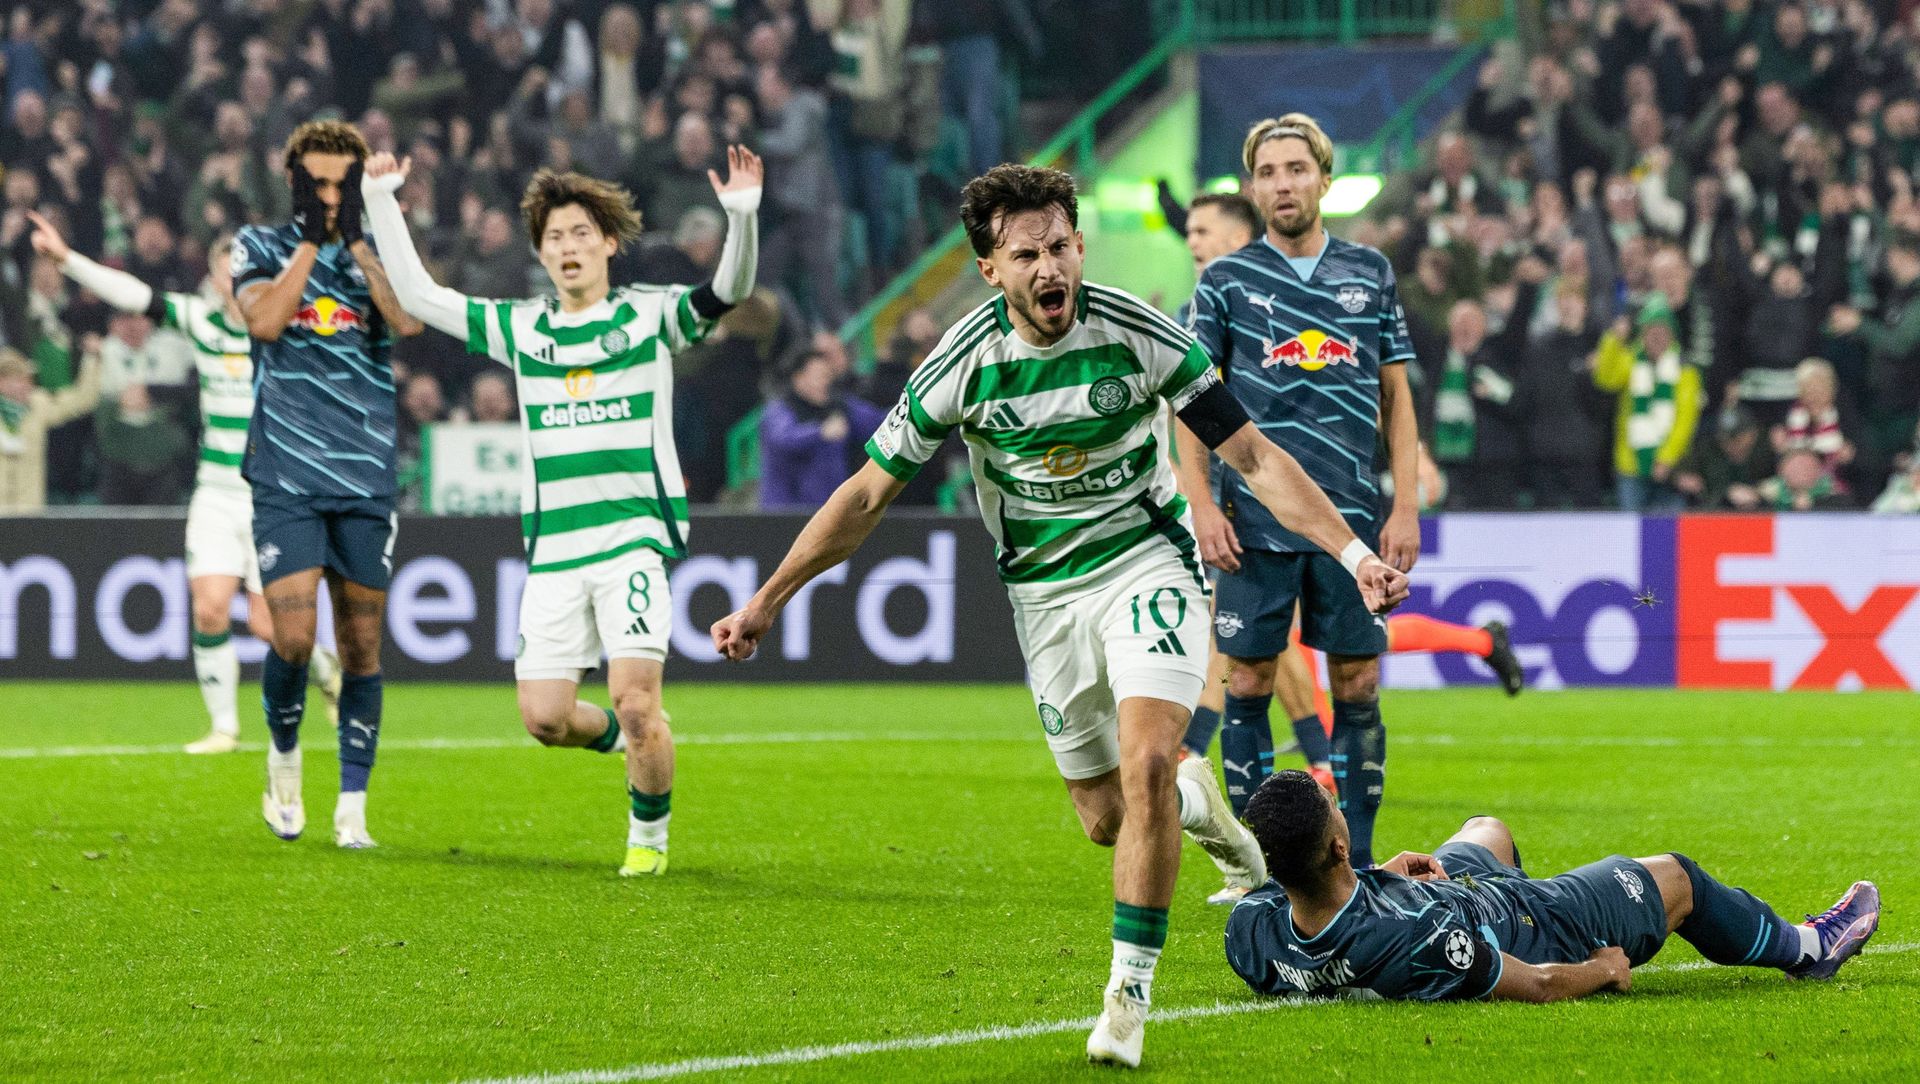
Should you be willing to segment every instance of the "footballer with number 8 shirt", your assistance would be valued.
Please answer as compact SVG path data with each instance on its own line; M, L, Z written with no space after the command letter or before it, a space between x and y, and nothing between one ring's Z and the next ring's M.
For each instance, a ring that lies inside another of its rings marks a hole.
M299 740L309 659L314 647L319 581L327 578L343 678L340 702L340 793L334 816L335 843L346 848L372 847L365 820L366 791L377 748L382 702L379 651L395 533L395 393L388 357L393 335L417 335L424 326L401 308L364 230L359 180L369 149L360 132L342 121L312 121L299 126L288 139L284 163L294 195L294 221L283 226L245 226L234 238L231 267L234 292L249 334L255 371L255 405L241 469L253 495L253 537L274 633L263 671L263 699L271 740L263 814L274 834L291 841L304 830Z

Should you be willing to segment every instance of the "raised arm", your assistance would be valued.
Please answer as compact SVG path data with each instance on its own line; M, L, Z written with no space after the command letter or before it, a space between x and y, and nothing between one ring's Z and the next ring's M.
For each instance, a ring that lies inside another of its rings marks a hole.
M400 307L420 321L464 342L468 339L469 298L434 281L418 255L395 194L406 178L411 159L397 162L392 154L381 152L368 159L361 187L366 213L378 248L384 255L385 276Z
M758 156L743 146L728 146L729 172L724 181L716 171L709 170L709 177L727 217L726 239L712 280L712 291L720 303L730 307L745 299L753 290L758 259L757 212L762 197L765 167Z
M116 309L125 312L144 313L159 321L164 314L164 301L149 286L130 274L101 265L72 250L51 223L35 211L29 210L24 213L33 225L32 248L56 262L63 273Z
M356 162L349 166L346 178L342 185L342 199L337 218L342 241L365 278L372 301L393 332L402 337L418 336L424 329L424 324L401 305L384 267L372 245L366 241L363 231L365 207L363 186L365 163Z
M907 485L870 459L860 470L840 486L803 529L779 567L744 608L713 624L711 632L716 650L735 662L749 658L786 603L809 581L851 557L881 520L887 506Z

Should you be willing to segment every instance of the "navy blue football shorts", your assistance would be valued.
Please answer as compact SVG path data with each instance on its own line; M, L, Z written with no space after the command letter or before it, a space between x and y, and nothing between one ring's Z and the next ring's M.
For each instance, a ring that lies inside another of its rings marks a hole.
M353 583L384 592L391 581L393 548L397 534L397 518L391 497L304 496L258 486L253 488L253 534L263 586L300 571L316 568L331 569Z
M1215 642L1218 652L1237 659L1267 659L1279 655L1289 645L1296 601L1299 605L1302 643L1332 656L1373 657L1387 652L1386 621L1367 610L1354 577L1334 557L1321 553L1276 552L1248 549L1240 555L1240 571L1215 574Z

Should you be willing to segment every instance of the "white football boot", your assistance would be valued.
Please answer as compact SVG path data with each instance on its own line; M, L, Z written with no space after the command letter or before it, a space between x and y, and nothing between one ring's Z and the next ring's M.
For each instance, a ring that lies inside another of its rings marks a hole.
M1200 785L1206 797L1208 822L1203 828L1187 829L1187 834L1206 851L1226 878L1229 886L1250 889L1257 888L1267 880L1267 870L1258 844L1252 835L1234 816L1208 760L1202 757L1189 757L1180 762L1177 769L1180 776Z
M269 747L267 788L262 797L263 816L272 833L284 840L296 840L304 830L305 818L302 796L302 775L301 752L298 747L284 754Z
M231 733L214 728L204 737L184 746L184 752L193 755L208 755L228 753L237 750L239 743L238 733Z
M365 809L366 791L341 793L334 815L334 831L337 846L347 849L369 849L377 846L368 833L366 826Z
M1092 1063L1137 1068L1142 1054L1147 1006L1116 990L1105 993L1104 1008L1087 1040L1087 1057Z

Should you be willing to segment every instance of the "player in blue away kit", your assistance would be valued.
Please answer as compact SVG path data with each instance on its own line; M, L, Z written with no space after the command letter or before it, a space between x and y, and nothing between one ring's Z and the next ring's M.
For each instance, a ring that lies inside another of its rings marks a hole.
M1263 237L1207 266L1191 299L1193 336L1220 368L1224 381L1262 432L1293 456L1338 508L1362 546L1378 545L1381 559L1402 572L1410 571L1418 553L1417 429L1403 363L1414 356L1389 263L1378 251L1329 236L1320 222L1319 203L1332 182L1332 143L1310 117L1292 114L1255 125L1243 145L1251 196L1267 222ZM1385 621L1368 610L1337 559L1321 554L1259 506L1231 467L1214 464L1215 501L1194 501L1195 536L1203 559L1216 568L1215 645L1233 660L1224 711L1230 727L1270 733L1268 714L1278 658L1288 646L1297 603L1303 643L1326 654L1334 707L1329 764L1354 831L1356 862L1371 865L1372 825L1384 786L1385 732L1378 709L1378 656L1388 649ZM1381 523L1381 497L1373 464L1383 427L1396 497L1391 514ZM1198 462L1204 450L1189 432L1177 435L1182 462Z
M1260 843L1273 880L1241 901L1229 917L1225 941L1229 964L1258 993L1281 995L1356 993L1395 999L1434 1000L1487 998L1544 1002L1630 988L1630 969L1649 961L1675 933L1713 963L1776 968L1795 978L1830 978L1863 947L1878 926L1880 901L1873 882L1859 881L1830 909L1800 925L1790 924L1752 894L1717 882L1684 854L1670 853L1636 860L1616 855L1551 878L1533 879L1525 872L1508 827L1493 817L1475 817L1432 855L1404 853L1379 868L1354 870L1347 821L1323 789L1305 772L1287 770L1268 778L1247 806L1246 822Z
M314 645L318 583L326 575L344 677L340 700L340 794L334 821L336 844L354 848L374 846L365 826L365 798L381 721L380 638L395 532L395 395L388 355L393 335L416 335L423 326L400 307L363 229L359 175L370 150L358 130L340 121L301 124L288 141L284 162L294 194L295 221L284 226L247 226L236 234L232 256L232 283L252 341L256 396L242 468L253 494L253 537L274 632L263 670L263 700L271 739L263 813L271 829L283 839L296 839L304 828L298 731L304 710L306 670Z

